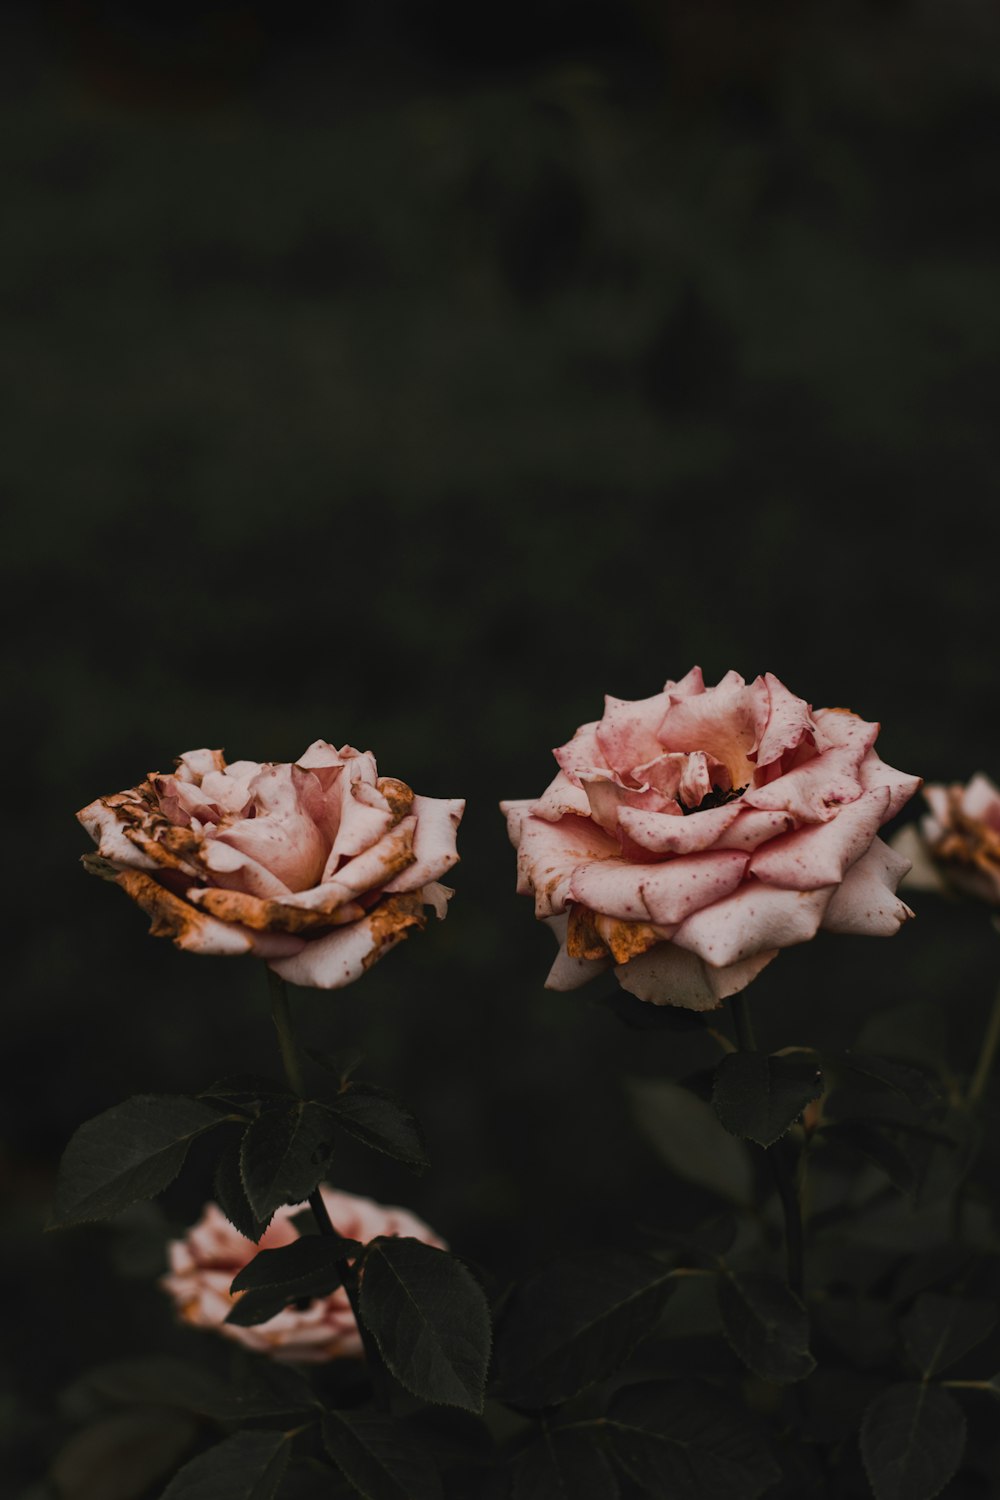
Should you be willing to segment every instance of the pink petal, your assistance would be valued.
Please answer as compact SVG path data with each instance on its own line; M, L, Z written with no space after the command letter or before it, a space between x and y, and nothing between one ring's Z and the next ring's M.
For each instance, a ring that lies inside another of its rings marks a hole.
M518 857L518 872L526 887L535 892L537 917L550 916L564 911L573 873L579 865L592 860L602 860L620 853L618 843L591 821L568 816L555 825L529 815L522 821Z
M677 751L706 751L727 768L733 788L749 785L755 767L749 758L756 744L758 723L762 716L767 691L761 678L749 686L734 672L718 684L699 695L672 702L657 732L658 738L665 749Z
M224 813L240 816L246 812L252 802L251 783L261 770L260 764L252 761L239 761L227 766L223 771L214 771L202 778L201 789L204 796Z
M554 757L562 770L574 784L580 785L580 775L595 769L610 770L597 739L598 721L593 721L578 728L571 741L553 751Z
M728 805L737 808L737 816L729 827L725 829L713 846L718 849L731 848L752 851L762 844L794 827L794 819L790 813L758 810L746 806L745 799ZM701 817L709 814L698 814L693 816Z
M200 749L183 753L177 760L177 774L180 779L199 784L204 776L214 771L222 771L225 767L225 759L221 750Z
M255 804L259 810L256 817L241 819L220 830L216 836L218 842L225 843L256 860L285 883L290 890L305 890L317 883L322 873L327 851L325 842L305 804L314 793L315 783L309 773L289 764L264 765L251 784Z
M976 773L966 785L962 798L962 809L968 817L985 823L1000 832L1000 792L991 780L983 773Z
M679 681L668 680L664 687L664 693L674 700L695 696L706 692L702 671L699 666L695 666ZM731 677L738 674L726 674Z
M619 814L620 826L632 841L653 853L686 854L709 848L739 817L742 803L734 801L723 806L687 815L651 812L642 809L622 808Z
M867 790L879 787L887 787L890 796L882 822L888 821L896 815L921 785L921 778L897 770L883 762L873 750L869 750L862 761L859 770L860 783Z
M423 886L416 894L424 905L432 907L438 920L443 920L447 914L448 904L454 894L454 889L438 882L432 881Z
M533 814L536 803L534 799L502 800L498 806L506 819L508 836L515 849L519 848L522 826L525 818Z
M698 955L667 941L614 970L622 987L642 1000L658 1005L673 1005L698 1011L715 1010L722 999L745 988L759 972L777 956L778 949L756 954L751 958L719 968L706 964Z
M416 817L413 864L391 880L385 887L386 891L399 892L415 890L437 879L455 865L459 859L456 844L456 833L465 809L465 801L461 799L442 799L414 796L413 811Z
M214 838L206 838L199 851L199 861L214 878L212 883L225 889L237 890L264 899L279 898L290 894L288 886L257 860L226 843Z
M876 838L869 851L850 869L843 882L833 895L822 923L825 930L837 933L880 936L893 936L905 920L913 916L913 912L893 894L901 878L910 868L909 860Z
M334 877L341 860L352 858L373 844L392 828L395 818L387 800L374 785L358 778L352 780L343 774L327 793L327 826L335 826L336 830L322 876L324 880Z
M673 801L652 788L633 789L625 786L605 772L581 773L581 779L588 801L590 814L596 824L611 835L618 830L620 811L626 807L639 808L653 812L662 812L673 806Z
M629 773L633 768L658 756L662 750L656 731L669 705L669 699L665 693L659 693L643 700L622 700L609 696L605 700L605 712L596 729L596 739L606 763L621 773Z
M859 759L854 747L834 747L763 786L751 787L742 800L745 807L788 812L800 823L826 822L835 817L841 804L856 801L863 789L858 775Z
M815 711L814 718L816 729L816 746L818 753L836 747L851 749L855 753L858 765L876 740L880 727L879 723L866 721L847 709L826 708Z
M546 979L544 988L556 991L569 991L580 987L599 974L607 970L611 963L610 957L593 960L573 957L568 954L566 944L568 920L564 914L546 919L546 924L552 931L560 945L559 951Z
M814 743L815 728L810 705L794 695L770 672L763 678L767 693L767 706L765 726L759 740L754 760L759 770L779 760L785 753L798 747L804 739Z
M543 794L536 802L522 804L532 807L533 815L551 821L555 821L568 814L590 817L590 802L586 791L581 787L571 782L564 772L560 771ZM509 803L501 803L502 811L519 804Z
M388 898L361 920L306 943L297 955L270 963L270 967L286 981L305 987L329 990L346 986L362 976L376 961L405 937L411 927L422 925L424 920L419 903L411 895Z
M787 947L811 939L819 927L831 896L831 889L804 892L784 890L750 879L733 894L695 913L684 922L674 935L673 942L694 952L716 967L724 967L769 950Z
M576 870L570 884L570 897L593 910L623 920L639 920L667 926L682 922L693 912L727 895L738 886L748 861L747 854L726 851L695 854L660 864L638 865L609 860L584 866Z
M147 855L131 840L126 835L125 830L129 825L120 817L115 809L107 806L103 799L98 799L79 811L76 816L98 847L99 854L118 867L132 868L145 871L153 871L159 869L159 863Z
M391 828L372 846L343 864L331 878L310 889L287 898L283 904L297 909L331 911L340 905L371 892L390 889L387 883L414 864L414 841L418 825L417 816L410 815Z
M852 803L845 804L830 822L808 825L775 839L758 849L751 858L750 871L760 881L790 890L803 891L839 884L848 868L868 849L885 817L890 797L889 787L882 786L864 793Z

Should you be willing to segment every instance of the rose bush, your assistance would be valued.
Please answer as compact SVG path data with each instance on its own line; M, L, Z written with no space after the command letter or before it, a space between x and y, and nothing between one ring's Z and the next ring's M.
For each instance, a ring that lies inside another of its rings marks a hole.
M920 785L920 779L885 766L873 749L879 726L840 708L815 711L768 673L748 685L735 671L708 688L698 667L650 698L633 702L608 697L603 717L578 729L571 741L553 753L561 769L540 798L501 803L518 856L518 890L535 895L536 915L552 924L562 946L546 983L551 989L573 989L613 962L621 986L651 1002L706 1010L745 987L781 948L810 939L818 930L890 936L912 912L893 893L909 862L875 836Z
M438 879L457 862L456 833L465 802L416 796L402 780L379 776L372 753L316 741L295 764L265 764L244 760L227 765L221 751L202 749L181 754L173 774L150 773L138 786L94 801L76 815L98 846L98 855L84 857L89 869L114 881L152 917L151 931L190 951L211 954L255 953L284 978L299 985L328 989L350 984L413 928L425 925L425 906L443 918L451 892Z
M304 1204L280 1208L258 1244L243 1237L212 1202L184 1237L168 1245L169 1271L160 1282L172 1298L182 1319L193 1326L215 1330L256 1352L265 1353L280 1361L322 1362L338 1358L360 1358L363 1353L362 1342L345 1288L339 1287L326 1298L315 1298L303 1306L292 1305L265 1322L245 1327L224 1321L243 1293L230 1294L229 1287L237 1273L261 1251L281 1248L300 1238L291 1218L308 1207ZM439 1249L448 1248L423 1221L405 1209L380 1205L373 1200L321 1187L323 1202L340 1236L366 1244L379 1236L407 1236Z
M913 863L905 882L913 888L957 892L1000 909L1000 791L987 776L979 772L965 784L928 784L922 791L931 811L918 822L900 831L892 843L897 852Z

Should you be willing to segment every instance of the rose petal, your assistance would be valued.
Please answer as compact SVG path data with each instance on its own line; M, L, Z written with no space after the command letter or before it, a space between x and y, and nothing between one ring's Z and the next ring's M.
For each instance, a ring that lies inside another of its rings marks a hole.
M664 686L664 691L673 701L701 694L706 691L701 667L696 665L679 681L668 680ZM729 673L726 677L737 677L736 673Z
M402 892L415 890L438 878L454 866L459 860L456 844L456 834L465 809L465 801L461 799L443 799L415 796L412 803L416 821L413 850L414 858L410 866L392 878L384 887L388 892Z
M831 748L765 785L751 787L742 799L744 806L772 811L787 811L800 823L826 822L835 817L841 804L855 801L864 789L859 778L859 756L854 746Z
M739 817L742 803L734 801L722 806L682 816L678 807L676 814L651 812L642 809L623 807L619 815L620 826L632 841L650 852L683 855L709 848Z
M779 760L786 753L797 748L804 740L815 743L815 726L810 705L790 692L772 673L766 673L763 679L767 694L765 725L753 757L759 771Z
M281 933L257 933L243 926L217 921L166 889L148 875L138 871L120 871L115 881L152 918L150 930L152 936L169 936L180 949L204 954L229 955L252 952L262 957L296 954L303 945L301 939Z
M748 855L735 851L697 853L660 864L638 865L611 859L577 868L572 877L569 890L570 897L595 911L624 920L650 921L665 925L680 923L693 912L727 895L738 886L748 862Z
M842 880L846 871L869 847L885 816L890 798L889 787L883 786L864 793L852 803L845 804L830 822L811 824L772 840L753 854L750 864L751 875L766 884L780 886L788 890L806 891L837 884Z
M591 816L596 824L610 834L615 834L618 828L620 811L627 807L640 808L653 812L662 812L673 806L673 801L651 787L635 789L624 786L614 777L604 771L581 773L580 779L587 797Z
M597 741L598 720L579 727L569 743L552 751L557 762L572 783L579 785L581 774L596 770L611 770Z
M310 773L290 764L264 765L250 784L258 814L224 826L216 835L218 842L225 843L256 860L280 879L293 891L304 890L317 883L322 873L327 852L326 843L307 809L307 803L315 795L316 785Z
M509 799L500 802L499 807L506 819L508 836L515 849L519 847L522 827L524 819L533 813L536 804L534 799Z
M517 806L530 807L534 816L554 821L568 814L590 816L590 801L586 790L570 781L564 772L560 771L541 797L535 802L526 801L522 804L511 802L500 803L503 811Z
M722 682L699 695L672 702L656 734L664 749L679 751L706 751L727 767L734 789L750 784L755 768L749 757L756 744L758 723L762 720L767 704L767 689L760 677L748 687L738 674L730 673Z
M223 771L226 764L222 751L203 748L182 753L175 763L177 767L177 775L180 779L200 784L204 776L214 771Z
M885 786L889 792L889 800L882 822L887 822L896 815L922 784L922 778L899 771L883 762L873 750L869 750L862 761L858 772L861 785L867 790Z
M759 972L777 956L778 949L759 953L748 959L719 968L706 964L696 953L677 947L673 942L665 942L616 969L615 973L622 987L642 1000L658 1005L670 1004L697 1011L716 1009L722 999L745 988Z
M354 982L382 956L406 936L412 927L423 927L425 920L419 899L413 893L387 897L363 919L309 942L294 956L271 963L270 967L286 981L306 987L334 989Z
M902 885L908 889L929 891L939 895L948 894L948 887L938 867L930 856L927 846L914 824L908 824L896 833L889 845L897 854L909 862L910 868L902 877Z
M126 836L126 824L116 809L107 805L104 799L98 799L79 811L76 816L98 847L99 854L117 866L147 871L157 870L159 864Z
M870 849L850 870L830 901L822 925L824 929L834 933L880 936L893 936L902 924L914 914L894 893L899 882L910 866L906 856L890 848L881 839L875 839Z
M816 747L819 754L831 748L851 749L856 755L858 765L876 740L880 727L877 722L866 721L849 710L836 708L825 708L815 711L814 718L816 729Z
M439 920L443 920L447 914L448 904L454 894L454 889L438 882L432 881L423 886L416 894L424 905L431 906Z
M784 948L811 939L819 927L831 896L831 888L809 891L786 891L751 879L745 882L735 893L693 914L675 932L673 940L678 946L691 950L716 967L724 967L768 950Z
M199 851L199 864L213 876L212 883L224 889L240 891L264 899L281 897L291 894L287 885L257 860L228 844L210 837L205 839Z
M553 932L560 944L559 951L545 981L544 988L556 991L570 991L583 985L610 966L611 956L595 960L572 957L568 954L566 942L568 917L564 914L544 919L547 925Z
M662 747L655 733L669 706L669 698L662 692L641 700L623 700L610 696L605 697L605 712L595 731L595 738L607 765L626 775L635 767L660 755Z
M965 786L962 798L962 809L967 817L986 823L988 827L1000 832L1000 792L992 781L983 773L976 773Z
M774 812L745 807L745 799L728 805L736 807L737 815L731 825L719 836L713 847L717 849L739 849L751 851L794 827L794 819L790 813L780 811ZM709 814L696 814L686 821L693 821L695 817L705 816Z
M555 825L529 815L522 821L518 854L518 869L521 877L535 894L537 917L551 916L564 910L573 873L579 865L592 860L603 860L619 854L619 844L591 821L568 816Z

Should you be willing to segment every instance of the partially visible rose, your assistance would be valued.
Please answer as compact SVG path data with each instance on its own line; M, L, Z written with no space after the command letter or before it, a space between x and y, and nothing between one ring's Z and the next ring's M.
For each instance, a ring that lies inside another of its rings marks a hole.
M643 1000L704 1010L744 988L783 948L811 939L818 930L891 936L912 913L893 893L908 863L875 836L921 783L881 762L873 747L880 727L840 708L815 711L768 673L748 685L735 671L708 688L696 668L644 701L607 700L603 718L580 727L570 742L554 752L560 771L540 798L501 803L518 856L518 891L535 895L536 915L551 924L562 944L546 986L560 990L573 989L613 962L621 985Z
M360 1358L363 1353L362 1342L346 1291L341 1287L325 1298L314 1299L304 1306L291 1305L264 1323L246 1327L224 1321L242 1294L230 1295L230 1282L260 1251L278 1249L300 1238L291 1217L309 1207L305 1204L280 1208L258 1245L238 1233L215 1204L210 1202L185 1237L168 1245L169 1271L160 1282L173 1299L181 1318L193 1326L214 1330L256 1352L263 1352L280 1361L322 1362L339 1358ZM441 1250L448 1247L425 1223L404 1208L381 1206L372 1200L324 1187L320 1191L333 1225L341 1236L367 1243L379 1236L407 1236Z
M457 861L456 831L464 810L464 801L421 797L396 778L379 776L373 754L317 741L294 763L226 762L221 751L202 749L181 754L174 774L151 773L137 787L93 801L76 815L98 846L98 856L85 856L86 867L116 883L152 917L151 933L170 937L184 950L209 954L254 953L284 978L301 986L331 989L350 984L413 928L426 925L425 905L444 918L451 890L437 882Z
M894 849L913 863L904 883L912 888L959 893L1000 909L1000 791L984 773L976 773L967 784L927 784L922 791L931 811L915 825L908 825L892 840Z

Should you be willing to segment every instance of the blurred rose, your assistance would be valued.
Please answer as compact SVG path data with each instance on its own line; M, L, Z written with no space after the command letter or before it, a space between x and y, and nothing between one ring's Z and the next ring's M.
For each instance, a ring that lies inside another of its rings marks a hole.
M213 1329L255 1351L264 1352L281 1361L321 1362L343 1357L359 1358L364 1350L346 1292L341 1286L325 1298L312 1299L306 1306L290 1306L267 1321L247 1328L224 1321L242 1293L231 1296L228 1289L236 1274L262 1250L275 1250L300 1238L291 1217L309 1207L305 1204L280 1208L257 1246L239 1233L213 1202L184 1237L168 1246L170 1271L160 1282L172 1297L183 1320L197 1327ZM324 1188L320 1192L337 1233L365 1244L379 1236L413 1237L435 1248L448 1248L425 1223L403 1208L381 1206L369 1199Z
M561 770L539 799L501 803L518 856L519 892L533 892L538 916L552 923L562 947L546 983L552 989L572 989L612 962L621 985L643 1000L707 1010L746 986L782 947L806 941L821 927L832 932L891 935L912 912L893 894L907 863L875 836L880 826L897 812L921 782L883 764L873 749L879 726L842 709L813 710L769 673L748 685L735 671L707 689L699 668L650 698L634 702L608 698L602 720L582 726L569 743L554 753Z
M226 763L221 751L195 750L180 756L175 774L150 773L139 786L95 801L76 815L98 845L99 855L84 857L89 869L114 881L152 917L152 933L171 937L180 948L207 954L256 953L284 978L298 985L330 989L351 983L413 928L424 926L426 905L443 918L451 891L437 880L457 862L456 833L465 802L416 796L404 782L379 775L372 754L316 741L295 764Z
M924 796L931 810L918 824L905 827L893 841L893 847L913 863L904 883L913 888L959 893L1000 908L1000 792L988 777L979 772L966 784L931 784L924 787Z

